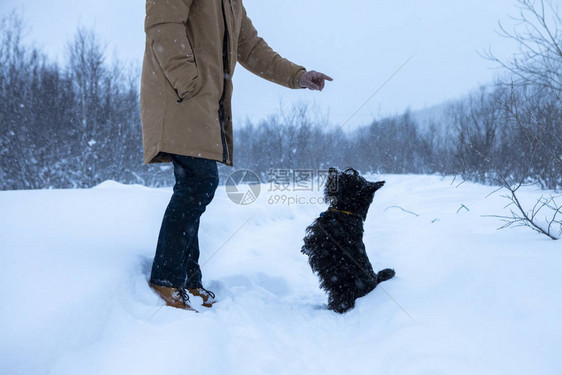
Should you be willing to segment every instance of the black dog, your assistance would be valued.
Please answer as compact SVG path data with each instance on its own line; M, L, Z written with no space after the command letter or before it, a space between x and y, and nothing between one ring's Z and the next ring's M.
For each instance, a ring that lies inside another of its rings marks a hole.
M368 258L363 241L363 223L366 217L368 209L373 200L375 192L383 186L386 181L370 182L361 177L354 169L349 168L341 172L334 168L330 168L324 192L326 200L330 203L330 207L317 218L306 230L302 252L309 256L309 262L312 269L320 278L320 287L329 293L328 308L339 313L343 313L354 307L356 299L366 295L376 287L378 283L392 278L395 274L394 270L387 268L375 274Z

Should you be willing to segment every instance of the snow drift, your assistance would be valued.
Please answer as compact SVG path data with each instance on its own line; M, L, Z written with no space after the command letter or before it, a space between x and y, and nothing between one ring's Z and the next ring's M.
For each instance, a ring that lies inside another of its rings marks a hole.
M562 372L562 335L561 244L522 228L497 231L498 221L481 215L504 213L505 202L498 193L486 198L494 188L473 184L451 185L451 180L432 176L382 176L388 184L377 193L365 225L365 245L374 268L393 267L398 275L358 301L355 309L341 316L325 309L326 299L300 250L305 228L326 207L315 204L290 205L272 204L265 184L257 202L246 206L233 205L221 187L201 222L201 238L203 281L221 299L212 309L197 314L165 307L146 284L162 215L172 190L106 183L89 190L0 191L0 338L0 374L235 374L284 373L433 374L553 374Z

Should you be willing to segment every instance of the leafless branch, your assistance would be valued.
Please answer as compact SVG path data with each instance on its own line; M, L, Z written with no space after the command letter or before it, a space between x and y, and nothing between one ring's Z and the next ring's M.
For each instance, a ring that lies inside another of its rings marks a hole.
M559 12L552 0L517 0L520 11L518 17L510 17L515 25L513 30L508 30L504 24L499 22L499 35L507 39L515 41L519 46L519 52L510 61L505 61L497 57L490 49L481 53L482 56L498 64L502 68L512 73L518 84L527 85L531 84L557 91L562 90L562 20Z
M457 211L456 213L458 214L463 208L468 212L471 210L463 204L461 204L461 205Z
M411 211L409 211L399 206L389 206L383 211L385 212L389 209L393 208L397 208L403 211L403 212L411 214L417 217L421 216L420 215L415 213Z

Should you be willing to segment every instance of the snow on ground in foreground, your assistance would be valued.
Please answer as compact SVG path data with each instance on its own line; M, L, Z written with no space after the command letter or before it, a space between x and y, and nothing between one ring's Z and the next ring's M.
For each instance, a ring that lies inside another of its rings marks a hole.
M197 314L165 307L146 283L163 212L172 191L107 183L90 190L0 191L0 374L258 374L262 373L321 374L562 374L562 272L562 244L523 228L498 231L499 221L482 215L504 213L505 200L498 193L486 198L494 188L473 184L451 185L451 178L384 175L387 185L377 193L365 225L365 244L375 270L393 266L398 275L358 301L356 308L342 316L325 309L326 299L300 250L305 228L326 206L268 204L268 186L264 184L258 201L246 207L232 204L221 186L201 223L201 262L206 286L215 291L220 300L213 309ZM394 206L415 212L417 217ZM539 194L529 190L529 197Z

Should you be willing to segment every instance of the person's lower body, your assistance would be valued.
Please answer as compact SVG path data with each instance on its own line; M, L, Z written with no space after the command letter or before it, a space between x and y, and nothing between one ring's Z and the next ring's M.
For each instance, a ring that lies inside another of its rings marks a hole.
M200 218L207 206L212 200L218 184L218 170L216 161L193 157L177 155L170 155L173 163L175 180L172 197L165 212L158 239L157 247L150 279L150 284L158 286L179 289L202 289L202 276L199 264L199 249L198 234Z

